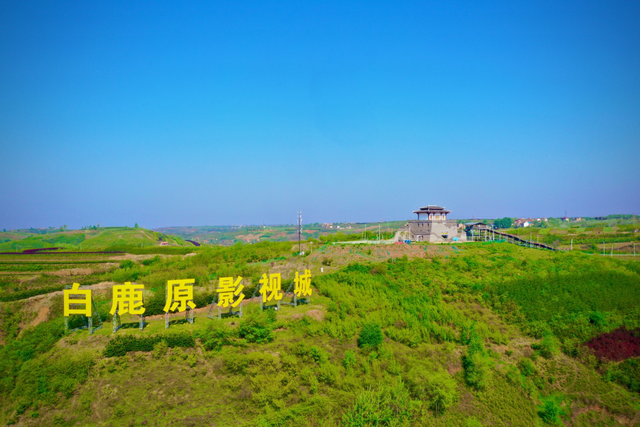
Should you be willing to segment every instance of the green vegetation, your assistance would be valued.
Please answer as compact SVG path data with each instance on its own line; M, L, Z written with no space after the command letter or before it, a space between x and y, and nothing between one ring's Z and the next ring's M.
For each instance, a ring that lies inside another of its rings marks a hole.
M503 229L507 229L512 227L513 225L513 219L508 217L503 217L505 218L495 220L493 224L494 224L495 227Z
M134 335L120 335L115 337L108 342L103 353L104 357L123 356L132 351L152 351L158 343L163 342L168 348L181 347L195 347L195 341L191 334L182 331L181 333L175 333L159 335L138 337Z
M627 388L637 393L640 393L640 359L636 358L630 358L618 364L613 364L606 373L607 378L623 385Z
M375 323L368 323L363 326L357 341L359 347L363 347L376 348L382 343L384 339L382 331L379 325Z
M293 255L291 242L262 242L251 245L191 248L193 256L165 251L134 256L74 254L42 257L42 264L101 269L81 276L48 276L51 270L34 271L32 282L13 272L0 280L0 295L64 285L83 278L85 283L136 281L145 284L146 329L137 330L137 316L122 315L123 328L113 335L110 324L111 293L108 286L97 287L93 299L105 326L90 336L85 329L65 334L61 317L62 301L60 294L48 296L45 317L34 301L14 300L0 305L0 423L26 425L126 426L131 425L209 425L214 418L217 425L276 426L397 426L401 425L506 426L558 425L569 418L574 426L631 424L638 411L638 358L619 362L598 362L583 344L590 339L623 326L635 331L640 325L640 268L637 262L581 254L542 251L501 243L468 243L455 252L448 246L396 245L392 248L323 246L302 257ZM164 317L150 317L163 312L166 280L194 277L196 306L205 308L212 302L219 277L242 276L247 299L255 294L262 273L281 272L285 291L292 283L293 272L308 268L313 272L311 304L261 308L255 301L243 308L243 317L206 318L207 310L197 313L193 325L174 315L169 330L164 329Z
M44 233L37 230L4 233L0 233L0 252L6 252L13 251L18 252L31 249L37 249L57 247L66 250L102 250L109 251L126 250L136 248L148 248L159 247L161 240L173 246L182 246L193 248L192 244L185 241L179 237L140 228L119 227L97 228L90 227L84 230L68 230L64 229L48 230Z
M562 425L561 419L560 417L566 413L562 408L560 404L562 397L556 396L550 396L542 399L542 403L539 407L539 413L540 417L544 423L554 425Z
M193 227L168 227L157 230L170 235L174 235L186 239L196 241L202 244L213 244L229 246L239 242L251 243L266 242L292 242L298 240L297 227L293 225L270 225L268 226L215 226ZM403 225L406 221L387 221L389 222L362 224L358 223L324 224L316 223L304 224L301 238L305 241L311 238L324 243L351 241L366 239L371 240L378 240L379 234L383 240L391 238L399 227Z

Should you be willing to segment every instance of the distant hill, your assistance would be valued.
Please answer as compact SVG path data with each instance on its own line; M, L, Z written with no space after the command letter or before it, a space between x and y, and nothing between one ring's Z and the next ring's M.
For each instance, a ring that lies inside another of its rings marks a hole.
M251 243L266 241L277 242L298 241L297 225L233 225L231 226L181 226L157 228L155 231L195 241L203 244L230 245L238 242ZM365 229L371 234L370 238L378 233L379 227L386 239L393 235L398 228L407 221L390 221L380 223L319 223L303 224L302 231L302 240L313 238L321 241L336 240L356 240L361 238Z
M15 251L53 247L58 247L66 249L86 250L105 249L119 247L147 247L160 246L161 242L166 242L168 246L195 246L179 236L171 235L142 228L120 227L107 227L85 230L67 230L61 231L57 229L51 230L24 230L5 232L0 232L0 252Z

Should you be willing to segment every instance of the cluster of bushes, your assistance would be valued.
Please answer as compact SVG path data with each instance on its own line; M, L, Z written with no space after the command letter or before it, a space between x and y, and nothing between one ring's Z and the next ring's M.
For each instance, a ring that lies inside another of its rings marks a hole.
M253 343L264 344L273 341L274 337L273 329L276 323L273 309L260 314L257 310L247 310L250 312L241 319L237 328L230 328L227 324L213 320L205 330L196 333L196 337L200 339L204 348L210 351L219 351L225 346L244 346L248 343Z
M13 338L9 336L9 340L4 347L0 347L0 394L7 395L15 388L17 376L25 363L50 350L55 344L64 334L64 324L61 318L56 320L42 323L34 327L24 330L20 336Z
M632 391L640 394L640 359L636 358L630 358L618 364L615 364L606 371L606 378L617 382Z
M376 323L368 323L363 326L357 341L358 347L375 348L383 342L384 338L381 327Z
M108 357L123 356L132 351L139 351L150 352L154 350L154 346L163 340L169 348L179 347L188 348L195 347L195 338L188 332L173 332L169 334L148 336L130 335L119 335L109 341L106 346L103 352L104 357Z
M542 401L538 408L538 414L544 423L552 425L565 425L562 421L561 416L567 414L561 406L563 396L559 395L551 395L546 397L542 398Z
M242 318L238 328L238 336L250 343L256 343L261 344L270 342L274 340L273 327L276 321L275 313L276 312L270 309L265 312L261 312L259 313L255 311Z
M476 331L474 327L471 327L468 334L462 334L462 344L468 345L467 351L462 360L465 380L468 385L477 390L484 390L489 385L494 368L494 362L490 355L485 348L481 337Z
M43 357L33 358L25 362L21 369L24 374L18 376L15 386L10 396L15 405L16 414L21 415L29 408L37 408L44 405L53 405L57 403L63 398L70 398L75 392L78 386L85 382L94 363L92 352L72 352L67 350L56 352L49 357Z

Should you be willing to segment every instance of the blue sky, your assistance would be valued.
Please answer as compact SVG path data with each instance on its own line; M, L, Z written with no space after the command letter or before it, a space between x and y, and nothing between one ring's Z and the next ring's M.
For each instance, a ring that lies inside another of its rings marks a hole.
M415 209L430 203L446 206L456 218L563 216L590 216L640 212L640 2L625 2L336 2L60 2L5 1L0 4L0 222L0 228L138 224L148 228L177 225L292 223L301 209L304 222L403 220Z

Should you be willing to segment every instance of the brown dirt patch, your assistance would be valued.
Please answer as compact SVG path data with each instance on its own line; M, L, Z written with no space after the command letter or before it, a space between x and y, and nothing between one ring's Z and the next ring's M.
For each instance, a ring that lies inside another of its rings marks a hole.
M48 306L42 306L39 310L35 318L31 321L31 326L35 326L47 320L50 310Z
M313 318L314 320L321 321L324 319L324 313L322 310L318 309L313 309L303 313L295 313L291 315L291 318L296 319L300 319L305 316L307 316Z
M48 272L49 275L53 275L61 277L72 276L76 276L89 275L93 273L93 269L83 268L74 268L72 269L68 269Z
M309 311L305 313L305 315L310 317L314 319L314 320L321 321L324 319L324 312L321 310L315 309L313 310L309 310Z

